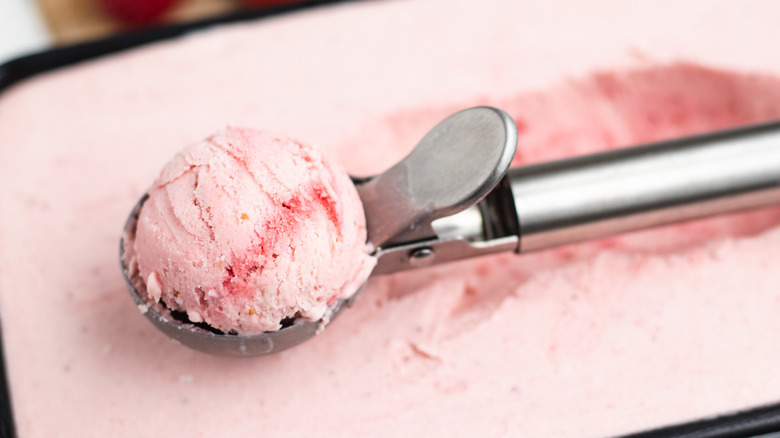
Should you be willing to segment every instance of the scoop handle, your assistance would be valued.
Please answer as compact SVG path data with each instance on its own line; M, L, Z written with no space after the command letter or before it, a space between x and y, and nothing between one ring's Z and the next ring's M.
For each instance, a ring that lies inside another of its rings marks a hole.
M529 252L692 219L762 207L780 203L780 122L770 123L635 147L553 162L509 169L509 194L515 215L507 219L516 222L519 239L518 252Z
M780 122L765 124L667 141L541 164L511 168L491 192L479 203L459 213L432 222L435 238L386 248L379 252L374 274L379 275L507 251L530 252L693 219L780 204Z

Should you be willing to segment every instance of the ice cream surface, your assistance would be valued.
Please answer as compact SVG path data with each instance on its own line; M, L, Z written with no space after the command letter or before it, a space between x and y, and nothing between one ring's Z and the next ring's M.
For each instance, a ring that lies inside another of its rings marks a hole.
M512 114L520 130L517 166L780 117L780 57L768 55L767 36L777 36L778 2L617 0L535 2L459 0L398 0L390 2L356 2L249 24L219 28L32 78L0 95L0 302L4 345L19 436L256 436L474 436L591 437L613 436L778 401L780 350L780 269L780 212L777 208L679 225L523 256L508 254L370 279L356 302L319 336L279 355L241 360L204 355L175 343L150 325L129 298L117 266L117 239L127 214L180 145L193 144L226 125L259 127L314 142L353 176L376 174L400 160L433 125L457 110L485 103Z
M134 240L130 241L126 265L136 267L145 287L150 302L162 302L171 310L186 312L191 322L203 322L225 333L251 334L280 329L282 320L300 317L312 321L320 319L335 300L349 298L366 281L376 261L367 254L365 219L358 192L346 172L314 148L286 137L250 129L229 128L178 153L164 168L152 186L140 213Z

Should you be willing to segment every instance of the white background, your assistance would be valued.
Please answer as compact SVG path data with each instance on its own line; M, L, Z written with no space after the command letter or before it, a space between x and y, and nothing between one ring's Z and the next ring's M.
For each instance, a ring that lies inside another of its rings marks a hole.
M50 40L41 16L32 0L0 0L0 64L19 56L38 51L47 47Z

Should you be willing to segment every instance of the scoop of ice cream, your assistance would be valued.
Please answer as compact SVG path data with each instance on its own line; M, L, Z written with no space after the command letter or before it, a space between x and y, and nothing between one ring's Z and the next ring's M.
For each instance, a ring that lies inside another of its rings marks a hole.
M156 302L162 301L169 309L186 312L191 322L204 322L221 331L248 334L280 329L283 319L297 317L313 320L322 318L329 304L354 294L370 273L375 260L366 253L365 217L357 191L345 171L313 148L291 139L256 130L230 128L178 153L165 167L149 191L149 196L140 213L133 248L140 277L145 282L148 298Z

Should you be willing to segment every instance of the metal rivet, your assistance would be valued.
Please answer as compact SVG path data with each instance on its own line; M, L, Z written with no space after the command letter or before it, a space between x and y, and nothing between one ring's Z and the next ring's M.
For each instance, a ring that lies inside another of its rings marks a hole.
M434 252L432 248L428 247L423 247L412 250L409 255L409 264L414 267L420 267L429 265L433 262L434 256Z

